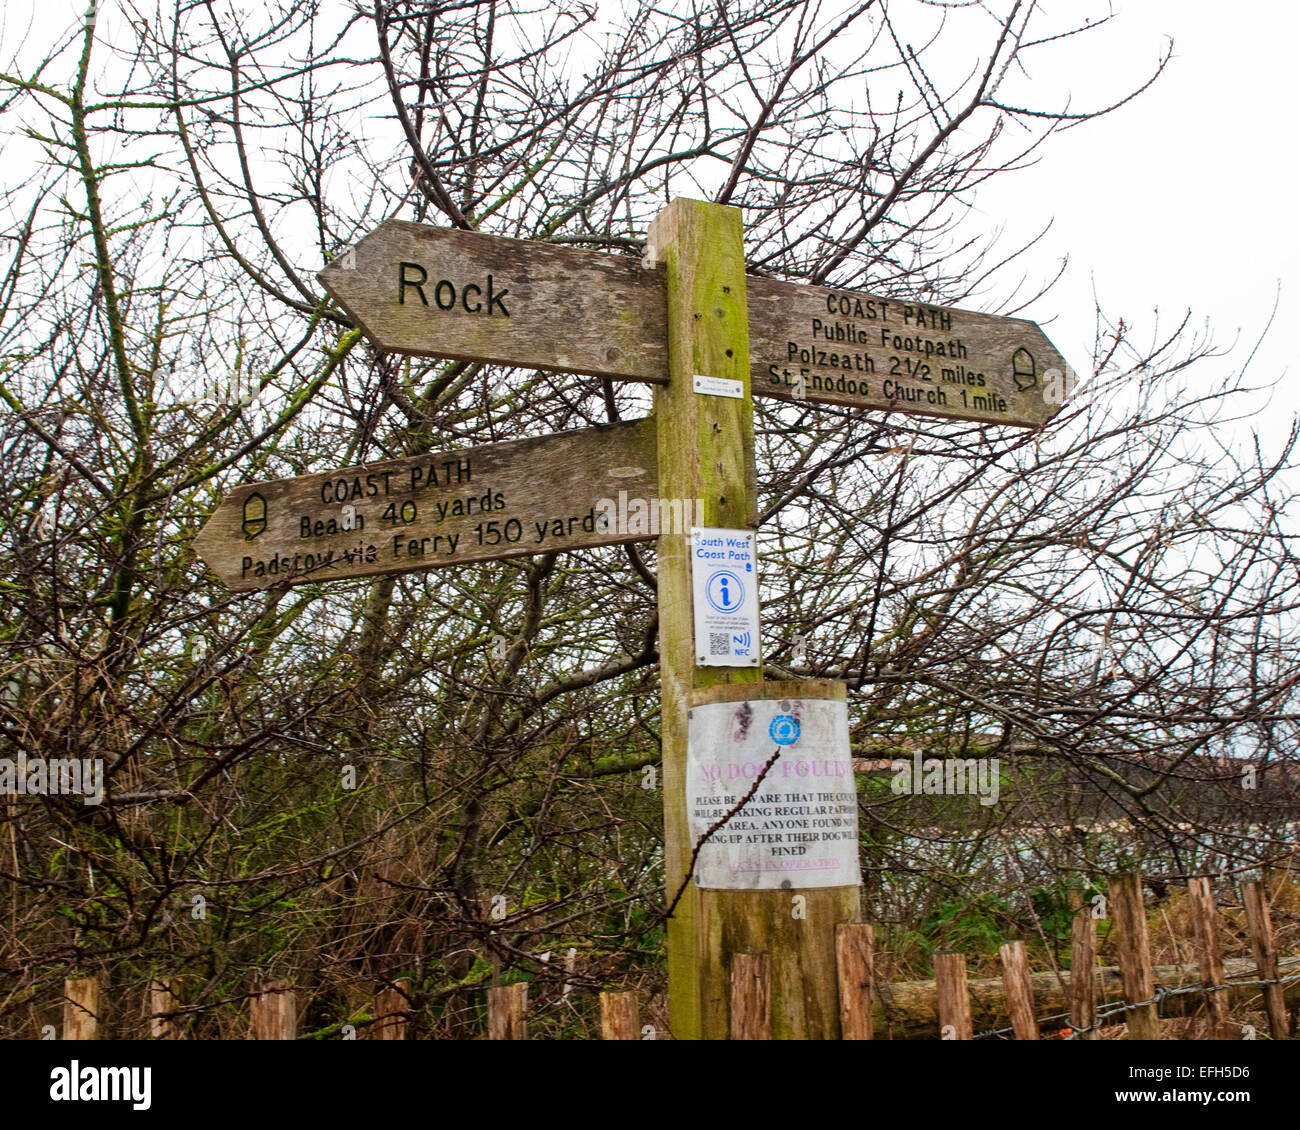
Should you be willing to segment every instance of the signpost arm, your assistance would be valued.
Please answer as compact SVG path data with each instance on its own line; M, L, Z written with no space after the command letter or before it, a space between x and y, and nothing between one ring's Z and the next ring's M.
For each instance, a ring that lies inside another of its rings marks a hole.
M654 220L648 233L647 258L666 267L670 383L655 392L661 498L702 500L701 526L755 529L757 516L746 296L741 218L736 208L677 199ZM835 926L859 918L859 892L857 886L802 890L700 890L690 881L668 924L668 958L673 1037L677 1039L727 1038L732 954L768 954L771 958L771 1017L773 1038L839 1038L839 1011L835 988ZM670 901L686 881L691 855L686 775L689 706L705 697L731 702L746 697L745 686L763 682L762 667L707 667L696 665L688 533L661 531L658 546L666 885ZM698 394L693 379L696 375L737 381L743 390L741 398ZM808 691L827 698L844 688L808 685Z

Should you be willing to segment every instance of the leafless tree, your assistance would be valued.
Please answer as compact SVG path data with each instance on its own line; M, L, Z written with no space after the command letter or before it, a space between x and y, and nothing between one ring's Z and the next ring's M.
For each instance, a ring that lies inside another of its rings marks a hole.
M279 0L239 14L222 2L121 2L49 37L31 31L4 68L6 265L0 289L0 561L0 756L103 758L108 783L100 806L64 796L3 798L0 1032L32 1031L70 970L113 971L109 1025L133 1032L147 979L181 973L193 1033L236 1032L253 975L281 974L310 989L314 1031L362 1019L373 987L409 975L421 1032L458 1035L477 1025L475 986L498 974L533 977L549 1031L576 1031L585 999L562 988L659 981L663 902L658 758L654 543L233 597L194 558L189 541L233 484L605 422L646 411L646 390L595 378L378 354L315 282L320 267L388 216L639 256L649 219L674 195L705 197L743 208L750 272L1013 314L1052 280L1019 287L1022 247L1003 249L970 213L971 196L988 177L1010 175L1056 132L1113 108L1043 104L1032 79L1063 42L1109 21L1107 11L1052 15L1023 0L991 4L742 0L596 9L581 3ZM1003 759L1006 803L932 811L863 777L863 850L876 916L913 930L966 873L998 895L1092 881L1129 849L1166 878L1210 865L1232 872L1284 859L1295 809L1293 561L1281 451L1236 447L1224 436L1244 378L1207 383L1218 356L1183 324L1149 347L1099 313L1098 349L1083 388L1049 427L1033 432L796 405L758 407L769 669L848 681L856 752L869 761L908 750ZM1015 875L997 868L1032 832L1034 846ZM1036 904L1011 901L1006 912L1027 929ZM1258 790L1239 788L1241 759L1258 767Z

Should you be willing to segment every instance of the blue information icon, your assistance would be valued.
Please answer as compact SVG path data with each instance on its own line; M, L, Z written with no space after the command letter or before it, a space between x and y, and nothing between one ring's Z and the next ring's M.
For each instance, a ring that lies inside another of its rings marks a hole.
M799 721L795 716L787 714L779 714L774 717L769 726L769 734L773 741L780 746L789 746L798 740L801 728Z
M734 613L742 607L745 601L745 584L738 575L728 570L719 570L710 575L705 588L706 599L715 610L722 613Z

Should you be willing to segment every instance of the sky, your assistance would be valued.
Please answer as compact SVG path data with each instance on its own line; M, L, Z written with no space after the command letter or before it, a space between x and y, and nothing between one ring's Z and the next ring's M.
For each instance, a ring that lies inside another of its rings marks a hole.
M1089 372L1095 334L1094 294L1112 320L1122 316L1147 341L1191 312L1193 326L1208 326L1217 345L1236 347L1227 359L1203 370L1207 380L1243 364L1279 301L1273 328L1249 370L1260 384L1280 378L1269 411L1260 396L1258 421L1266 432L1279 433L1297 403L1288 386L1300 373L1288 339L1300 316L1300 224L1293 214L1300 149L1295 143L1294 44L1300 41L1300 2L1281 0L1112 0L1116 17L1108 28L1043 49L1044 70L1030 75L1036 90L1070 96L1072 109L1092 109L1132 89L1150 75L1170 38L1174 57L1156 85L1112 114L1049 138L1035 167L993 179L978 191L975 221L1006 229L1004 248L1035 234L1050 218L1052 227L1020 266L1040 278L1051 276L1061 259L1069 259L1065 274L1048 296L1018 313L1038 321L1081 376ZM5 12L8 37L68 26L87 0L8 3ZM1042 0L1052 10L1069 16L1074 0ZM1089 0L1088 13L1103 9L1105 0Z
M1097 104L1086 80L1093 73L1098 91L1118 91L1123 82L1150 74L1166 37L1173 38L1173 60L1155 86L1113 114L1049 139L1037 167L991 181L977 202L990 225L1006 223L1008 236L1030 236L1049 217L1055 221L1032 257L1046 268L1068 256L1067 274L1047 297L1021 313L1038 321L1081 376L1087 370L1095 334L1094 293L1112 320L1121 316L1149 339L1156 324L1171 329L1190 309L1195 327L1209 326L1216 345L1238 345L1229 358L1203 371L1215 376L1242 365L1268 322L1280 286L1280 301L1272 329L1248 371L1257 383L1283 378L1256 421L1266 436L1277 436L1300 403L1290 387L1300 372L1290 338L1300 315L1300 223L1295 216L1300 150L1296 143L1296 44L1300 39L1300 5L1287 0L1237 0L1231 5L1205 0L1115 0L1117 17L1104 51L1090 46L1076 57L1079 107Z

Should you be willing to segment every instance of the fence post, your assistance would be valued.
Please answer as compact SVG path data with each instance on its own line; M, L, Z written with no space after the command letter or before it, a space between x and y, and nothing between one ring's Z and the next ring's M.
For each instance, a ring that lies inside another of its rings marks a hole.
M770 981L771 958L766 954L753 955L736 953L732 955L730 984L731 992L730 1036L731 1040L771 1040Z
M1036 1040L1040 1038L1039 1028L1034 1016L1032 988L1025 945L1021 940L1003 944L999 949L1006 1000L1015 1039L1020 1040Z
M409 995L411 984L410 979L403 978L383 987L375 996L374 1007L374 1021L371 1027L371 1038L377 1040L402 1040L406 1039L409 1016Z
M1217 930L1216 907L1208 876L1188 879L1188 903L1193 925L1202 980L1207 990L1207 1002L1213 1039L1227 1038L1227 1004L1222 988L1225 978L1222 953Z
M1096 987L1094 972L1096 952L1096 937L1095 924L1090 907L1085 907L1072 921L1071 965L1069 988L1070 1025L1082 1040L1095 1040L1099 1037L1095 1027L1097 1021Z
M637 994L633 991L601 991L600 996L601 1018L601 1039L606 1040L636 1040L640 1039L639 1008Z
M273 981L262 985L250 1001L251 1025L250 1038L256 1040L295 1040L297 1035L296 995L290 987L281 982Z
M67 978L64 983L63 1030L62 1037L66 1040L94 1040L98 1038L99 1011L99 982L96 976L78 978Z
M967 980L966 957L959 953L939 953L934 956L935 979L941 1038L946 1039L973 1040L973 1029Z
M163 1040L177 1040L181 1038L181 1021L176 1011L181 1005L179 979L173 978L167 981L157 980L151 981L148 995L149 1017L149 1028L151 1038Z
M1155 992L1140 874L1133 872L1111 877L1108 887L1110 907L1114 922L1118 964L1120 968L1126 1004L1131 1006L1126 1011L1129 1038L1135 1040L1159 1040L1160 1032L1157 1005L1140 1003L1153 1000Z
M1248 881L1241 884L1241 888L1251 945L1260 979L1277 981L1278 976L1278 961L1265 887L1263 881ZM1263 997L1273 1040L1286 1040L1289 1035L1289 1022L1282 989L1277 983L1263 986Z
M527 1008L528 986L525 981L505 986L489 987L487 991L489 1040L527 1040Z
M845 923L836 926L836 949L842 1040L873 1040L872 986L874 978L873 928L870 924Z

